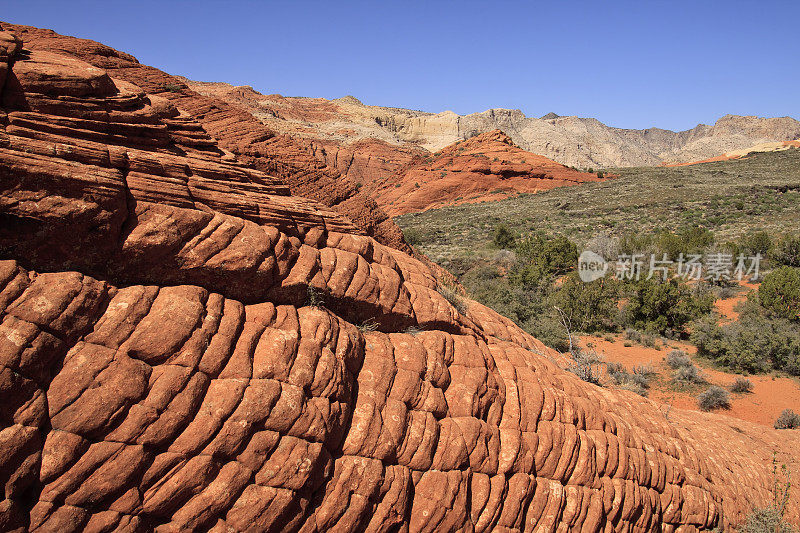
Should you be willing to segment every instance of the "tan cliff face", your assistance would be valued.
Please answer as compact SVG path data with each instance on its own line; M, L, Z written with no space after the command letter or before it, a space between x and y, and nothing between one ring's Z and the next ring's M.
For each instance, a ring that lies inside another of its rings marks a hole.
M208 132L221 122L194 114L203 100L153 95L130 79L160 75L136 66L130 56L104 56L125 67L101 69L68 52L69 40L40 37L33 51L18 38L38 34L4 25L0 37L0 345L0 531L507 531L564 530L691 531L739 524L751 507L771 501L772 457L794 465L800 458L797 431L777 431L720 416L671 410L667 416L656 404L631 393L600 389L563 370L562 357L479 303L444 298L429 266L375 239L337 210L298 195L278 177L250 165L268 146L236 154ZM234 136L223 143L232 148L242 139ZM788 517L798 523L796 506Z
M677 132L656 128L638 130L609 127L595 119L549 114L541 118L527 117L519 110L495 109L467 115L458 115L450 111L435 114L403 109L364 105L353 97L336 99L284 97L279 95L261 95L249 87L235 87L222 83L204 83L185 80L188 85L202 94L212 95L241 106L275 130L303 138L347 145L365 139L379 140L393 146L416 147L433 153L455 142L497 129L502 130L522 149L548 158L565 165L586 168L653 166L665 163L683 163L707 159L762 143L789 141L800 138L800 122L790 117L768 118L725 115L712 126L701 124L689 130Z

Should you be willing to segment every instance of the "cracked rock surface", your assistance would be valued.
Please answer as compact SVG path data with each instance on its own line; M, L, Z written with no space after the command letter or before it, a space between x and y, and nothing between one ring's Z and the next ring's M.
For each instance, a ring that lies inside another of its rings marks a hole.
M64 51L29 50L16 33L0 32L0 428L0 531L692 531L739 525L753 506L771 502L773 452L787 464L800 459L797 431L778 431L717 415L673 410L666 414L654 403L630 393L597 388L564 371L560 357L501 316L473 301L455 306L437 290L436 274L424 263L375 240L340 212L291 193L281 179L245 163L217 143L191 111Z

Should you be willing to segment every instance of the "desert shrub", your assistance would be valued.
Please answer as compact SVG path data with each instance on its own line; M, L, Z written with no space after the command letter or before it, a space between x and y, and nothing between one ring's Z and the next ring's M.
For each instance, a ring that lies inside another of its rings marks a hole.
M634 372L630 376L629 380L644 389L648 389L650 385L650 381L647 375L640 374Z
M326 291L318 288L308 284L306 292L305 305L309 307L323 308L326 306L326 302L328 298Z
M621 389L631 391L643 397L647 397L650 391L645 387L633 380L629 380L621 383L617 386Z
M538 232L516 243L516 252L521 264L511 274L513 281L527 287L538 284L542 279L566 273L574 269L577 264L577 246L564 236L548 237L542 232Z
M646 377L651 378L657 374L656 370L652 365L648 364L638 365L634 366L633 371L634 374L641 375Z
M651 348L655 348L657 345L656 336L646 333L641 335L641 341L640 341L643 346Z
M713 385L698 396L698 405L702 410L707 411L723 408L728 409L730 406L730 396L728 391L719 386Z
M506 224L500 224L495 229L493 239L494 245L502 249L508 249L512 248L516 240L516 238L514 234Z
M758 290L758 299L762 306L776 316L790 320L800 321L800 268L784 266L771 272L765 276Z
M693 364L688 364L690 365L678 367L673 374L674 381L680 384L701 384L706 382L705 376L703 375L702 371Z
M782 514L779 510L772 506L764 508L754 509L747 519L746 523L740 530L741 533L794 533L794 529L789 524L784 521Z
M363 333L371 332L378 330L379 326L378 322L371 318L356 325L357 328Z
M413 326L408 326L403 332L407 334L409 334L415 337L423 331L423 330L417 327L412 325Z
M606 368L608 376L616 386L622 389L629 390L643 396L647 396L650 384L648 374L642 371L637 372L637 368L631 373L626 370L621 363L607 363Z
M794 267L800 267L800 235L794 235L792 236L788 236L781 240L773 249L770 258L778 264Z
M688 366L692 366L691 360L686 352L682 350L675 349L670 351L665 358L667 365L674 369Z
M403 233L406 243L412 246L415 246L421 243L423 239L420 231L414 228L407 228Z
M587 283L582 281L574 271L565 277L559 286L555 288L549 298L550 304L563 311L575 331L591 332L611 329L613 325L613 318L617 311L618 283L612 278L604 278Z
M795 413L792 409L784 409L776 420L774 425L776 429L795 429L800 428L800 414Z
M720 284L713 287L713 293L716 299L729 299L735 296L737 292L735 287L731 285L725 284Z
M713 297L707 289L693 288L676 279L666 281L648 280L644 279L636 283L622 312L622 319L625 324L650 333L657 333L668 336L672 336L683 333L687 324L691 321L709 313L713 305Z
M737 393L748 393L752 392L753 388L753 384L751 380L740 376L735 379L730 388L732 392Z
M618 258L619 242L617 238L606 235L597 235L586 242L584 249L592 251L596 253L608 261L615 260Z
M621 363L613 362L609 362L606 366L606 370L609 377L613 381L617 384L624 380L628 373L627 371Z
M698 354L709 357L718 363L737 372L761 373L773 369L781 369L793 374L800 375L800 327L785 319L771 318L757 312L742 312L739 320L720 327L713 319L704 319L693 324L692 328L691 341L698 347Z
M444 284L437 285L437 290L456 310L460 314L465 314L467 310L467 304L463 297L454 288Z
M772 502L763 508L757 508L752 511L744 525L740 530L743 533L793 533L794 529L784 521L784 515L790 497L791 481L790 471L786 464L781 465L779 470L777 456L774 451L773 462Z
M626 328L624 332L625 338L632 341L636 343L640 343L642 339L642 335L641 332L633 328Z
M169 92L180 92L183 88L184 87L178 84L166 84L162 86L163 90Z
M602 357L597 354L594 350L586 350L576 347L572 351L573 362L568 366L567 370L576 375L584 381L597 385L601 385L601 367L603 362Z

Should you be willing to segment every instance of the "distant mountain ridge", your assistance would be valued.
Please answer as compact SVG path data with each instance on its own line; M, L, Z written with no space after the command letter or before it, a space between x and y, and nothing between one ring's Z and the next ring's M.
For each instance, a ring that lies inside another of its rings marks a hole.
M224 83L208 83L185 80L197 92L222 98L245 108L276 131L318 141L331 141L345 145L367 139L381 140L391 145L422 148L427 151L435 152L455 142L497 129L503 130L521 149L547 157L562 164L582 168L594 168L660 165L704 160L762 143L789 141L800 138L800 121L790 117L765 118L752 116L724 115L713 125L700 124L692 129L677 132L659 128L627 129L608 126L596 119L565 116L549 113L541 118L528 117L520 110L492 109L479 113L459 115L451 111L432 113L396 108L365 105L352 95L332 100L320 98L286 97L279 95L262 95L248 86L235 87Z

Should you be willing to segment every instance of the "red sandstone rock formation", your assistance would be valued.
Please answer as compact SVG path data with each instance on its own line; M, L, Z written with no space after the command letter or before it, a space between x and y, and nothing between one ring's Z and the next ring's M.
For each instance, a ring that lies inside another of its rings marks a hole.
M598 180L597 175L572 169L545 157L524 150L515 145L509 136L499 130L489 131L449 145L434 154L412 143L392 143L365 135L375 133L369 128L382 120L378 107L371 117L365 110L372 109L348 97L331 101L319 98L288 98L277 95L262 95L249 87L235 87L222 83L203 83L184 80L203 94L226 101L248 112L270 127L281 128L296 136L298 142L309 146L318 160L364 188L385 212L392 216L460 203L500 199L519 193L530 193L557 187ZM336 129L338 125L346 124L349 119L358 131Z
M566 531L690 531L740 523L752 506L770 502L772 456L791 462L800 459L797 431L774 431L726 417L672 410L667 418L657 405L632 393L605 390L586 383L560 368L558 356L501 316L473 301L457 307L437 291L436 279L423 263L358 232L346 218L312 201L292 195L276 177L245 166L219 147L190 113L117 77L125 69L105 70L56 53L24 50L11 33L0 32L3 83L0 144L0 525L1 531Z
M501 130L494 130L451 145L428 158L420 160L398 175L397 179L382 182L370 190L378 202L391 216L459 203L501 199L519 193L533 193L553 188L600 180L596 174L583 172L564 166L549 159L520 149Z
M41 50L73 56L110 73L113 77L136 84L150 94L157 94L174 103L197 120L222 149L238 156L239 160L252 167L277 177L289 186L292 193L316 200L346 216L369 235L384 244L406 251L411 251L403 240L402 233L365 191L314 156L312 146L284 135L277 135L249 113L220 99L200 95L186 87L180 80L157 69L141 64L132 56L91 40L63 36L49 30L3 23L3 27L23 39L27 49L35 51Z

